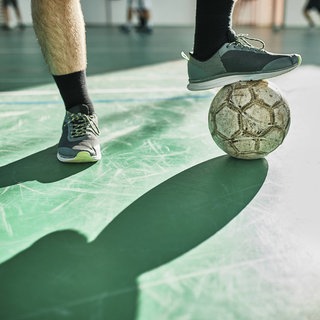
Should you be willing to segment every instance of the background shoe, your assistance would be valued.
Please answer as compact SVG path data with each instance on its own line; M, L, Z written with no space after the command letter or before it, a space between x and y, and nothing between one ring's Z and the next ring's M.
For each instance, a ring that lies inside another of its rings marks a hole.
M146 26L137 26L136 29L137 32L140 33L150 34L153 33L153 29L149 26L145 25Z
M5 24L4 24L0 27L5 31L10 31L11 30L10 26L9 26Z
M128 25L124 24L124 25L119 26L119 30L124 33L130 33L132 29L132 27Z
M17 27L21 30L25 30L26 29L26 25L23 23L19 23Z

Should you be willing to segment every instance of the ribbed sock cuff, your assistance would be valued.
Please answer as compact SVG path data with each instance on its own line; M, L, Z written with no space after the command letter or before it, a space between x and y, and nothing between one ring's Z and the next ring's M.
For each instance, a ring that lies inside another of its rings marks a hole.
M56 83L67 110L77 105L84 104L88 106L90 113L94 113L94 109L93 104L89 96L87 88L86 79L86 75L85 71L81 71L63 75L52 75Z

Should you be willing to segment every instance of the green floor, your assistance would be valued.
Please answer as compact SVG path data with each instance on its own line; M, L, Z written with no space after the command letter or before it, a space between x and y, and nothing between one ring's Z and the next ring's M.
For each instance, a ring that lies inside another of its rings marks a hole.
M157 28L153 35L121 34L115 28L89 28L87 32L89 61L88 78L89 87L100 121L103 160L93 165L69 165L58 163L55 155L64 113L61 100L44 65L31 28L23 32L0 33L0 113L2 142L0 148L0 320L25 319L81 319L194 320L316 320L320 319L320 304L319 207L317 202L320 172L319 153L314 143L318 126L317 85L320 75L317 46L313 40L319 38L317 31L287 30L275 33L267 29L251 30L266 40L268 49L276 51L297 51L303 54L305 65L288 75L277 78L275 82L287 95L292 114L292 123L286 143L264 160L242 161L229 158L212 142L207 126L207 112L215 91L193 93L186 90L186 65L179 57L181 49L187 51L192 47L192 28Z

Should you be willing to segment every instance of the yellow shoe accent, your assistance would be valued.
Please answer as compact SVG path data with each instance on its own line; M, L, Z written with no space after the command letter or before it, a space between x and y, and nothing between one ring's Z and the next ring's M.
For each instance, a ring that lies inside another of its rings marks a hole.
M57 157L59 161L66 163L82 163L95 162L99 160L100 160L101 157L96 157L91 155L89 152L85 151L81 151L73 158L67 158L61 157L58 153Z

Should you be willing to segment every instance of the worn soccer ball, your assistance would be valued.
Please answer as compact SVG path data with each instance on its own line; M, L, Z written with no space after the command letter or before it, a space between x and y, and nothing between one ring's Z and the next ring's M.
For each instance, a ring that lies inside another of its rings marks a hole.
M243 159L256 159L264 157L281 145L288 132L290 124L290 110L287 102L277 87L269 82L260 80L262 81L247 81L234 83L221 88L215 96L210 106L208 119L209 129L213 139L222 150L233 157Z

